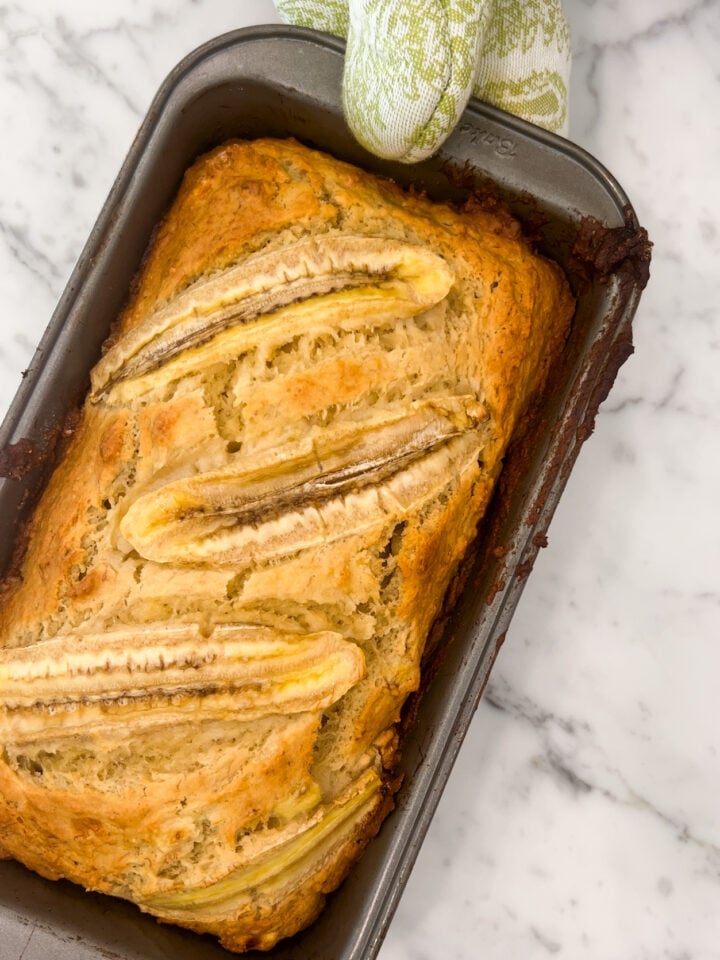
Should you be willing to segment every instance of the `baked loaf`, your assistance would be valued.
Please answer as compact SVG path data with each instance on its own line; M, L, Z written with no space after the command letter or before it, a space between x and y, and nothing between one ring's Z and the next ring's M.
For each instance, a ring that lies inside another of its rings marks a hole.
M230 142L200 159L189 171L99 364L77 429L33 516L24 561L3 586L0 638L0 849L43 875L130 900L161 919L217 935L229 950L266 949L311 922L392 806L399 715L407 695L418 688L424 643L485 509L518 419L543 384L564 340L574 304L558 267L531 253L513 221L470 204L461 210L432 202L291 141Z

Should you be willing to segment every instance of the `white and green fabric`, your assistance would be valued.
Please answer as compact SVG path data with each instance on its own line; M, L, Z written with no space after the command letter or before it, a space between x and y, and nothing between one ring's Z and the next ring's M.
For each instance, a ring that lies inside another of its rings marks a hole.
M343 101L347 121L359 141L378 156L415 163L431 155L452 131L471 94L548 129L565 133L567 121L567 94L570 66L570 35L560 0L377 0L275 0L278 11L284 22L311 27L348 40L343 85Z

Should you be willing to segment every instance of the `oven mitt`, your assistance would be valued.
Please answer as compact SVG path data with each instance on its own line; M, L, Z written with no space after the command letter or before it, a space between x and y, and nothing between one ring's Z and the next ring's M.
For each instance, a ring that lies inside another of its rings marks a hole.
M566 132L567 95L570 67L570 34L560 0L339 0L275 0L278 13L285 22L327 32L347 40L343 87L343 104L347 121L359 141L370 151L384 158L413 163L432 155L454 128L471 93L490 103L555 132Z

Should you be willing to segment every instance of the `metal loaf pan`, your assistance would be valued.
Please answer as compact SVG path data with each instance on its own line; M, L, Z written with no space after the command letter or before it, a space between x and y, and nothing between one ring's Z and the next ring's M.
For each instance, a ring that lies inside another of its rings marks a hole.
M648 245L622 189L596 161L574 145L474 100L453 135L433 160L411 167L379 161L357 145L343 122L340 95L344 45L337 40L295 27L260 27L224 35L184 59L162 86L135 140L0 432L0 455L5 449L5 471L16 478L0 480L0 571L5 567L52 462L52 447L68 414L80 404L110 325L122 307L154 229L171 202L185 170L200 153L231 137L290 136L441 199L458 199L470 189L500 196L526 225L541 250L564 266L579 300L572 334L552 391L531 417L522 438L510 451L496 497L482 529L465 587L446 616L444 635L427 670L424 694L411 703L402 763L405 780L395 810L314 927L273 951L278 960L357 960L375 957L434 811L570 469L621 363L630 351L630 323L647 275ZM160 925L127 903L85 893L67 882L49 883L11 862L0 863L0 941L3 960L18 960L31 928L44 930L44 956L59 960L113 957L125 960L219 960L230 956L212 940Z

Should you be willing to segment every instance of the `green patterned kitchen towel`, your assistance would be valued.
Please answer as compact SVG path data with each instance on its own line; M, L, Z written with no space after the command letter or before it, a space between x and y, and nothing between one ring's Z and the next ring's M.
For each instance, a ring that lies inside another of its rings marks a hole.
M347 121L361 144L381 157L415 163L431 155L452 131L471 94L548 129L564 134L567 126L567 95L570 67L570 35L561 0L373 0L275 0L278 11L284 22L311 27L347 39L347 50L343 83L343 102Z

